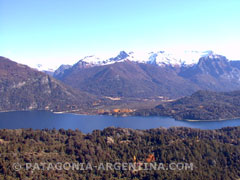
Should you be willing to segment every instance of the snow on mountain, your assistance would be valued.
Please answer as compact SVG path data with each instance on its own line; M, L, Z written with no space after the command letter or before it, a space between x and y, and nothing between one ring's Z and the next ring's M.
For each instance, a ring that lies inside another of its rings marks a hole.
M92 56L87 56L80 60L81 61L85 62L89 64L96 65L100 65L104 63L104 61L98 57L94 56L96 55L90 55Z
M116 57L106 58L101 58L97 56L93 55L89 56L86 56L78 61L73 67L78 68L85 68L89 67L105 65L112 64L117 62L130 61L141 63L152 64L162 66L190 66L198 63L199 59L202 57L208 56L213 59L219 56L212 51L176 51L172 52L168 51L144 52L135 52L131 51L131 52L120 51L120 52ZM52 67L50 68L42 64L36 64L32 65L29 65L29 66L38 70L41 71L51 74L56 70L62 71L66 70L61 67L50 66ZM68 68L71 67L73 66L72 65L67 65Z
M49 67L42 64L35 64L31 65L32 64L28 65L33 68L39 70L37 71L48 72L53 72L58 68L54 67L56 68L49 68Z
M153 64L161 66L187 66L195 64L197 64L200 58L205 56L209 56L212 55L212 57L217 56L211 51L195 51L171 52L167 51L147 52L139 52L141 51L135 52L131 51L131 52L120 51L120 52L116 57L106 58L101 58L97 56L94 55L86 56L78 61L77 63L72 66L78 68L106 65L111 64L118 62L129 61L131 61L141 63ZM59 68L60 68L59 71L62 71L66 70L61 67L55 67L50 68L47 66L40 64L30 65L31 67L44 72L52 73Z
M149 57L149 61L146 63L152 64L156 64L161 66L164 65L169 65L176 66L176 65L180 66L184 65L186 66L190 65L197 64L200 58L214 53L211 51L203 51L205 52L197 51L187 51L174 53L162 51L160 51L156 53L151 53L153 54Z
M54 72L53 76L58 76L64 74L64 72L72 67L71 65L62 65Z
M131 61L142 63L155 64L160 66L169 65L173 66L192 65L198 63L198 60L202 57L207 56L213 54L213 52L211 51L203 51L205 52L199 51L188 51L173 53L164 51L152 52L148 53L142 52L132 52L126 53L125 51L121 51L116 57L114 57L107 59L102 59L98 57L94 56L87 56L79 61L78 63L82 66L83 62L87 65L93 66L98 65L105 65L128 60Z

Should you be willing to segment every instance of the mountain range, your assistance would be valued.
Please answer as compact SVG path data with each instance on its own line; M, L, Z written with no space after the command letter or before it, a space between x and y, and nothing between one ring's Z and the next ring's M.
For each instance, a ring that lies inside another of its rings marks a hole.
M162 96L170 98L178 98L187 95L189 95L198 90L227 91L238 90L240 87L240 65L239 61L231 61L221 55L214 54L212 51L200 52L195 51L190 53L187 59L173 58L173 55L168 54L163 51L156 53L152 53L148 60L144 60L134 59L134 53L128 53L121 51L117 56L103 61L92 56L86 57L80 60L72 66L61 66L53 75L55 78L72 87L99 96L142 98L155 97ZM196 57L200 57L200 59L195 59ZM193 54L196 55L193 59Z
M201 57L207 56L213 54L214 54L213 51L208 50L210 51L190 51L176 52L174 53L165 51L149 52L135 52L131 51L131 52L120 51L120 53L115 57L105 58L101 58L97 56L94 55L86 56L78 61L77 63L80 66L87 68L88 67L99 66L113 64L113 63L126 61L126 60L139 63L152 64L162 66L168 65L175 66L186 66L196 64ZM42 65L37 65L36 68L41 71L43 70ZM66 65L70 68L72 66L70 65Z
M73 65L62 65L54 72L49 75L49 72L41 72L24 65L16 63L4 57L0 57L0 90L1 94L0 101L0 111L19 110L41 110L86 112L90 109L97 109L126 108L137 109L141 106L153 107L161 103L170 99L176 99L190 95L195 92L200 90L221 91L232 91L240 89L240 61L232 61L221 55L217 55L211 51L202 52L194 51L185 53L185 59L177 57L172 54L162 51L155 53L148 53L145 59L140 59L140 55L132 52L128 53L122 51L115 57L109 58L105 60L91 56L86 57L80 60Z

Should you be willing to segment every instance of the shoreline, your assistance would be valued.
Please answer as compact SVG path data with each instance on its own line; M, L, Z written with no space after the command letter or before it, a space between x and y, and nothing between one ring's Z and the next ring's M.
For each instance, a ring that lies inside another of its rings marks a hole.
M23 112L30 111L28 112L38 111L45 111L50 112L54 114L64 114L81 115L98 116L102 116L103 114L94 113L94 112L89 113L88 111L88 113L84 113L77 110L75 111L77 112L71 111L61 111L45 110L7 110L3 111L0 111L0 113L17 112ZM219 122L233 120L240 119L240 117L236 117L227 119L220 119L206 120L202 120L186 119L180 119L180 120L173 118L175 117L169 116L165 116L163 117L168 117L172 118L176 121L180 121L193 122ZM129 115L121 116L121 115L118 117L122 117L131 116L133 115ZM115 115L110 115L106 114L106 116L117 116ZM160 115L159 117L161 117Z
M181 121L194 122L209 122L207 121L212 122L216 122L220 121L218 122L224 121L233 120L240 119L240 117L234 117L236 118L225 119L221 119L207 120L194 120L188 119L178 120Z
M95 113L84 113L68 111L60 111L46 110L3 110L5 111L0 111L0 113L16 112L30 112L39 111L43 111L50 112L54 114L68 114L83 115L99 115Z

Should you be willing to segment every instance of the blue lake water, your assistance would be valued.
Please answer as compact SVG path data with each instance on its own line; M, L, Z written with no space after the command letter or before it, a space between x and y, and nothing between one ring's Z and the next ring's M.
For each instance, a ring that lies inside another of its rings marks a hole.
M65 129L78 129L85 133L89 133L96 129L100 129L101 130L107 127L116 127L138 129L147 129L163 127L167 128L172 127L187 127L205 129L218 129L223 127L227 127L240 126L240 119L215 122L195 122L177 121L171 118L167 117L121 117L105 116L101 116L66 114L55 114L50 112L44 111L33 111L21 112L17 111L15 112L6 112L0 113L0 129L14 129L25 128L42 129L46 128L51 129L55 128L58 129L62 128Z

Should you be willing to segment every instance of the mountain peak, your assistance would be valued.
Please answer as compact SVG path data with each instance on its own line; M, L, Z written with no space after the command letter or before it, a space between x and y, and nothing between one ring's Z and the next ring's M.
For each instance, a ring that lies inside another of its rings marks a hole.
M64 74L66 70L70 69L72 66L70 65L62 65L54 72L53 76L57 76L62 75Z
M110 61L117 61L126 59L126 58L130 56L124 51L120 51L119 55L114 58L110 58Z
M149 64L155 64L161 66L175 66L190 65L197 64L199 59L202 57L207 56L211 53L213 52L211 51L203 51L205 52L197 51L189 51L177 52L173 52L159 51L155 53L152 52L147 62Z
M225 56L217 54L212 51L210 52L205 56L203 56L199 59L199 63L200 62L204 60L206 61L207 60L211 61L216 60L228 61L228 60Z
M89 55L91 56L86 56L82 59L78 61L81 62L86 62L88 64L96 64L101 62L102 60L98 57L97 57L94 55Z
M226 57L224 56L212 53L212 55L211 53L208 57L211 59L217 59L222 58L226 59Z

